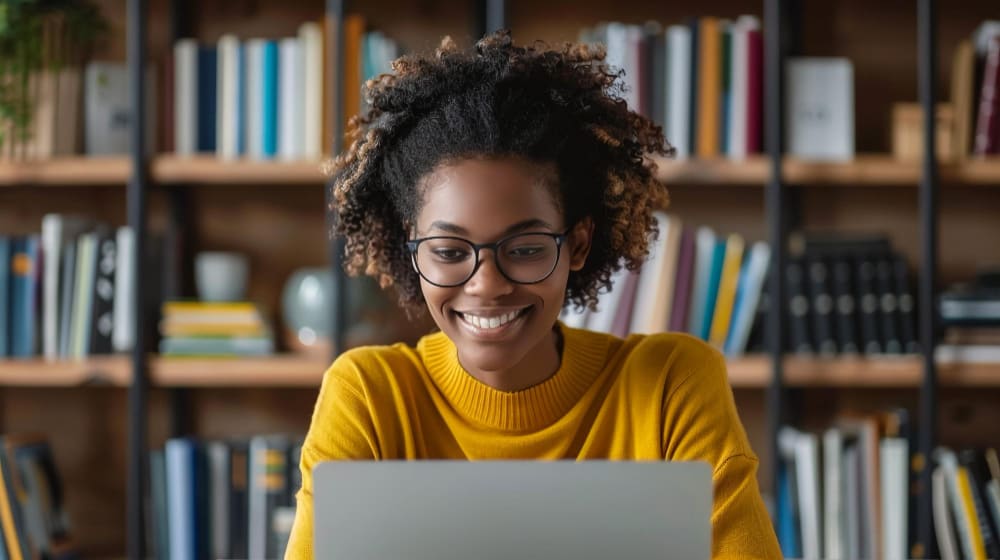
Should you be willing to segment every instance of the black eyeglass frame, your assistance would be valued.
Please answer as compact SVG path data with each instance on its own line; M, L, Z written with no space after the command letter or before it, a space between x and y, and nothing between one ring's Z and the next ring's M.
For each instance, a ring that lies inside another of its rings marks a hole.
M450 288L464 285L476 274L482 263L480 256L480 251L487 248L492 250L495 266L504 278L513 283L523 285L531 285L541 283L548 279L557 267L561 257L561 248L573 227L572 225L561 233L543 232L524 232L513 234L491 243L476 244L464 238L452 236L432 236L418 239L408 240L405 245L411 256L411 262L415 270L425 281L437 287ZM529 282L518 281L510 277L499 263L499 247L513 239L529 235L543 235L551 237L555 240L557 252L551 269L540 279ZM474 267L468 275L462 281L451 284L440 284L431 280L421 271L416 258L418 248L420 244L429 241L443 239L464 242L473 248L475 259Z

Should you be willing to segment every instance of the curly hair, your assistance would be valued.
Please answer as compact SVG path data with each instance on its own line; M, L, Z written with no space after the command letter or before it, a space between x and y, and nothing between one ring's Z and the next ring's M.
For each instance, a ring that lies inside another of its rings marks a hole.
M365 83L368 111L351 119L348 127L353 140L348 150L329 164L332 183L333 234L345 237L344 267L350 275L366 274L375 278L384 289L395 285L401 304L412 312L424 302L418 278L405 247L409 225L415 223L422 201L421 180L443 163L474 157L513 157L555 167L557 202L568 225L589 216L594 225L591 250L583 268L570 274L566 290L566 304L594 307L601 290L609 288L611 275L622 266L638 270L648 253L649 240L657 233L653 210L667 206L667 188L653 177L654 164L643 157L647 154L673 155L659 125L628 109L622 97L621 72L606 66L604 47L566 43L558 51L540 42L526 47L516 46L507 30L485 36L471 49L461 50L447 36L433 55L405 55L392 63L393 73L382 75Z

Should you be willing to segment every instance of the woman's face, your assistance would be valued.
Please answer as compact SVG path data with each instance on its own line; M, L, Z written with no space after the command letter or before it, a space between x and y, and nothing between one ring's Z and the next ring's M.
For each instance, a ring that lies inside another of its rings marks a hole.
M519 366L527 358L530 362L552 348L552 329L562 309L569 272L582 269L590 246L591 223L588 219L578 224L566 224L555 199L555 174L548 168L516 159L466 159L440 166L421 181L423 201L410 239L444 236L463 238L475 244L492 243L520 233L562 233L573 226L559 250L552 273L543 281L533 284L519 284L508 279L498 269L494 249L481 249L478 268L466 283L453 287L438 287L421 276L421 288L431 314L437 325L456 345L461 363L467 370L502 373ZM542 253L541 236L535 236L522 245L512 242L502 247L501 259L508 274L538 266L533 255ZM460 251L461 246L445 240L430 256L434 259L420 269L436 266L446 270L462 259L474 260L474 256Z

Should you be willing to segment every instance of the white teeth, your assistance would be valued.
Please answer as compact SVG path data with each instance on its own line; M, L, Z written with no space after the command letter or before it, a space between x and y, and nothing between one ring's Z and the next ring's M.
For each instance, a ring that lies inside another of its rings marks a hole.
M496 329L508 323L518 317L520 313L519 311L513 311L500 316L490 317L481 317L467 313L460 313L462 319L474 326L481 329Z

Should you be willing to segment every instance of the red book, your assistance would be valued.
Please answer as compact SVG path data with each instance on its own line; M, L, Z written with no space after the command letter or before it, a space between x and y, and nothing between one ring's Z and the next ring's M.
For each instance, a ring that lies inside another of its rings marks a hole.
M763 43L762 34L759 29L748 30L747 49L748 64L747 68L748 96L746 106L747 118L746 137L746 154L762 153L763 149L763 74L764 70L763 61Z
M694 245L694 231L689 228L684 228L681 236L677 266L676 270L675 287L671 309L671 316L669 322L669 331L686 331L689 304L691 297L691 287L693 279L695 250Z
M1000 133L997 113L1000 109L1000 62L1000 37L994 36L990 42L986 57L981 88L975 133L973 153L977 155L981 155L998 153L1000 146Z

